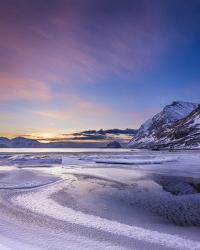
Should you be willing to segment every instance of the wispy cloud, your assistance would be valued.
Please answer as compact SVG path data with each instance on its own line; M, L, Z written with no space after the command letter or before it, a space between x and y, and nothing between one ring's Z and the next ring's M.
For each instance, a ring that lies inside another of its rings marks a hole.
M188 89L189 83L185 83L185 88L182 87L182 82L187 79L186 74L199 76L199 47L195 45L199 39L199 1L188 2L183 0L181 4L177 1L149 1L145 0L137 1L128 0L124 1L108 0L94 1L88 0L64 1L66 0L52 1L31 0L29 1L0 1L0 8L0 95L2 123L0 131L5 131L13 121L17 124L16 134L23 129L26 134L27 117L30 131L60 131L92 128L111 127L117 126L124 127L128 126L137 127L150 115L145 109L136 110L140 103L154 103L158 110L163 102L157 97L159 92L168 100L177 96L186 97L191 100L193 96L197 97L198 91L190 91L183 95L181 89ZM177 67L183 71L171 80L170 75L174 76ZM172 89L173 83L178 85L167 95L165 90ZM178 61L177 56L187 55ZM180 45L184 45L184 50L179 50ZM190 55L192 51L195 61ZM176 78L180 77L179 84Z
M130 11L125 4L125 12L119 12L120 7L115 6L112 15L112 19L110 19L109 14L103 12L104 8L109 8L109 5L104 2L98 6L92 5L90 1L78 1L78 4L68 3L64 1L55 2L49 5L45 4L46 11L41 13L41 7L38 1L34 3L22 5L18 5L17 2L12 6L5 4L1 14L2 20L0 27L2 33L0 43L1 55L0 64L2 68L0 71L0 75L4 73L29 81L29 77L35 81L40 81L69 84L73 84L94 83L98 80L102 80L106 77L113 75L121 75L126 76L128 72L133 73L142 72L153 66L157 60L163 53L165 49L167 41L161 31L158 19L160 18L157 12L153 14L147 9L152 7L145 3L139 13L134 11L135 5L130 3ZM20 12L26 13L19 20L18 16ZM89 9L94 8L95 18ZM6 14L2 13L4 9L8 10ZM39 16L39 21L35 18Z
M19 100L36 101L40 100L41 101L47 101L52 99L52 94L49 89L47 84L44 83L44 82L31 79L16 78L12 76L2 75L0 75L0 101L8 101Z
M33 114L36 115L48 118L55 119L65 119L67 118L67 114L66 112L58 111L53 112L51 111L32 111Z

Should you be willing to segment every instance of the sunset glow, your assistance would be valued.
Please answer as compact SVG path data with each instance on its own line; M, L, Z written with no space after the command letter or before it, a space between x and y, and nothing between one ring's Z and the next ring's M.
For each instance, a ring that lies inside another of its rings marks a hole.
M165 105L175 100L181 100L198 102L200 93L200 75L199 71L200 59L199 41L200 37L199 25L200 21L199 8L199 1L168 1L122 1L93 1L64 1L38 1L8 0L10 1L1 1L0 42L0 132L1 136L13 137L23 135L27 135L33 138L41 137L46 139L54 137L61 138L63 134L90 129L123 128L138 128L142 122L156 113Z

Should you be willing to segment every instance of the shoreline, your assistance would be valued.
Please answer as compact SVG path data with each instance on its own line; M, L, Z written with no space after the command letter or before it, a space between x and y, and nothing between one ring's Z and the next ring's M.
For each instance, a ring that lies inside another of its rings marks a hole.
M178 182L190 183L192 179L198 182L200 175L194 174L198 170L199 158L198 154L194 156L186 153L177 156L179 160L174 162L163 162L163 164L135 165L128 168L124 165L90 163L97 157L102 157L102 154L82 153L78 154L66 155L73 158L88 160L87 164L74 165L68 162L68 166L50 164L42 166L42 161L57 159L57 154L47 154L42 157L31 154L21 158L12 158L12 164L6 167L2 158L0 170L1 185L4 189L0 189L0 209L2 216L0 220L0 235L7 237L8 247L15 246L11 250L19 250L28 249L39 250L47 246L49 247L44 249L66 249L66 245L77 248L83 245L83 249L119 249L160 249L164 250L171 249L200 249L199 233L200 228L192 226L178 226L173 223L174 210L178 211L179 202L188 210L187 204L191 205L191 211L195 211L192 199L199 200L200 194L174 195L164 189L159 180L164 177L167 182L178 178ZM120 160L122 156L118 154L108 153L106 157ZM136 159L143 157L147 160L149 156L144 157L145 152L136 152ZM185 172L180 169L183 162L187 165L191 161L191 169L183 168ZM28 165L24 168L21 167L31 160L36 159L35 165ZM176 218L180 219L185 212L184 209ZM123 154L125 158L131 155L129 151L127 155ZM173 217L165 217L166 213ZM170 172L176 166L176 171ZM149 152L151 158L153 152ZM18 161L17 165L11 165ZM51 242L53 237L55 241Z

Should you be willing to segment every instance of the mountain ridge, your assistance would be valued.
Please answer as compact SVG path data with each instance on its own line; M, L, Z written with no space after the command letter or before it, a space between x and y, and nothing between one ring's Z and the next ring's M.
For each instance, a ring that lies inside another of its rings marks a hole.
M199 106L198 105L197 103L186 102L180 101L175 101L170 104L165 106L162 111L155 115L150 119L143 123L136 134L129 143L127 147L146 148L150 148L154 146L159 143L159 138L163 136L161 135L164 133L169 129L171 125L180 120L186 117Z
M160 139L159 144L158 142L157 147L169 148L184 149L196 148L200 148L200 105L199 103L198 107L187 116L179 120L173 124L169 127L168 131L165 132Z

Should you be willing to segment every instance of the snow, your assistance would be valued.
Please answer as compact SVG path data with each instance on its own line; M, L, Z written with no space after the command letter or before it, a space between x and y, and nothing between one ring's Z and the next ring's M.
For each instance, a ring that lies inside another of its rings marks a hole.
M149 128L150 128L153 123L153 121L154 120L151 119L147 120L143 125L142 123L141 127L136 135L137 136L142 134L146 134L147 133Z
M8 248L8 247L1 244L0 245L0 249L3 250L11 250L11 248Z
M56 164L60 164L61 162L61 157L58 155L56 158L55 155L52 157L50 157L45 154L34 155L30 154L10 154L12 155L7 154L5 155L0 155L0 163L1 165L1 161L4 165L13 165L17 166L21 168L27 166L47 165Z
M167 130L169 125L185 117L190 114L193 110L197 108L198 104L186 102L182 102L178 101L177 102L173 102L172 104L166 106L161 112L157 114L152 118L148 120L142 125L141 126L134 138L130 141L128 146L131 147L138 146L136 145L141 145L146 146L152 143L159 141L159 137L158 139L155 135L156 130L157 132L161 129Z
M81 159L77 159L76 157L71 157L67 156L69 157L62 157L62 166L66 166L67 167L75 165L77 165L75 166L83 164L83 160L82 162Z
M166 106L163 110L167 114L169 121L169 122L173 122L178 120L182 118L187 116L188 115L196 108L197 108L198 104L188 102L178 101L179 102L175 102L170 105Z
M200 154L199 150L193 151L170 152L164 151L132 150L100 150L93 152L77 150L77 152L44 153L41 148L41 153L0 153L0 160L0 201L2 205L0 209L1 216L0 223L0 236L3 231L7 239L0 238L1 250L4 246L11 250L36 249L133 249L135 245L137 249L200 249L199 229L192 227L183 227L179 225L199 225L200 221L199 215L200 200L199 193L192 192L188 183L200 183ZM179 184L174 186L168 181L167 191L163 190L160 180L169 179ZM171 195L174 190L178 190L179 195ZM78 235L83 231L88 235ZM72 224L73 232L68 231ZM49 166L43 164L49 161ZM52 225L56 228L52 232ZM27 168L18 168L22 165ZM9 209L15 209L9 213ZM34 223L38 223L35 229ZM55 162L59 159L60 163Z
M115 164L122 164L135 165L152 164L160 164L166 162L171 162L176 161L176 158L166 157L154 157L147 159L139 159L135 157L134 158L126 159L105 159L97 160L96 163L100 163Z
M62 183L54 187L49 187L38 192L33 194L19 196L12 201L34 212L44 214L42 215L47 215L56 219L62 220L71 223L80 225L99 230L105 231L109 233L116 234L119 236L123 236L156 244L163 245L167 247L171 247L177 249L193 249L195 250L200 249L200 242L182 238L176 235L165 234L156 231L152 231L142 228L134 226L131 226L114 221L109 220L95 216L76 211L70 208L61 206L51 199L49 197L54 193L60 190L65 187Z
M200 115L198 116L196 116L192 122L193 123L188 126L196 126L200 127Z
M101 155L99 156L95 155L92 157L81 157L78 159L74 157L62 157L62 165L66 167L66 166L70 167L69 166L77 165L75 166L81 165L85 165L86 163L87 167L89 163L92 164L96 163L115 164L135 165L142 164L158 164L166 162L176 161L176 158L174 157L153 156L150 156L145 158L144 159L142 155L135 156L131 155L127 157L114 156L110 155L107 157Z

